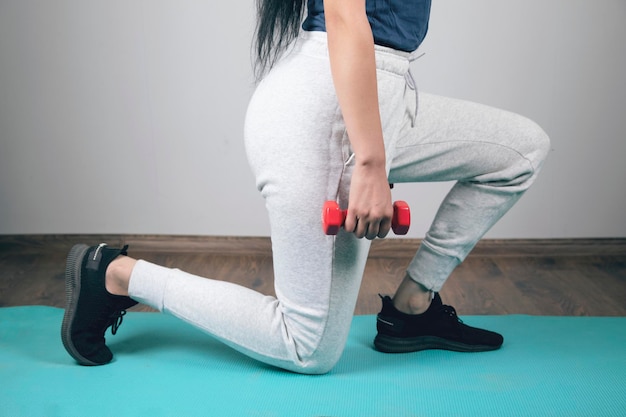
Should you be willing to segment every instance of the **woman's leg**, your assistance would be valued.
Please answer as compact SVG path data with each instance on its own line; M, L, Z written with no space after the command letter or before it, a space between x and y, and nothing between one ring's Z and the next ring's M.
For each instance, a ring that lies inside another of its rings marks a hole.
M534 181L549 149L549 140L543 131L534 123L518 115L473 103L425 94L421 94L418 116L414 124L407 120L398 140L390 173L390 182L457 181L442 203L422 244L409 266L405 277L393 298L385 297L377 322L378 333L374 342L377 349L386 352L408 352L426 349L443 349L463 351L483 351L497 349L503 344L503 337L496 333L468 326L458 319L454 308L443 304L438 292L454 269L467 255L478 241L518 200Z
M346 208L354 160L334 91L324 33L302 36L294 50L278 64L258 87L250 103L245 127L246 149L258 187L265 199L270 221L275 277L276 299L234 284L212 280L118 255L126 255L125 249L118 249L77 247L69 264L72 302L63 332L70 354L83 364L104 364L113 357L105 344L103 333L108 326L116 327L124 309L138 301L174 315L208 332L232 347L261 361L296 372L323 373L331 369L342 354L350 327L370 242L341 231L337 236L324 236L321 225L321 213L324 202L330 198ZM389 71L397 66L408 69L408 61L396 57L388 64L383 56L380 84L383 102L400 104L385 106L384 122L393 132L399 129L392 121L403 117L391 117L403 106L402 101L389 96L404 94L404 73ZM91 307L95 298L102 307L95 312ZM84 283L88 286L89 298L79 287ZM106 287L117 294L112 296L105 289L105 271L107 280ZM90 282L96 282L98 288L92 290ZM88 337L76 338L77 333Z
M369 241L355 239L352 235L341 233L336 237L324 235L321 225L321 212L325 199L337 199L345 205L350 176L350 166L344 164L351 154L335 96L328 64L323 55L316 56L315 48L308 52L295 51L274 69L258 87L249 107L245 131L247 153L260 191L265 199L270 220L275 279L276 298L263 295L240 286L193 276L181 271L140 262L134 267L129 288L131 297L181 318L210 333L235 348L261 361L297 372L320 373L330 370L342 353L349 330L369 246Z
M479 240L519 199L535 180L549 150L549 140L544 131L533 122L519 115L479 104L427 94L420 94L419 112L414 128L405 128L398 142L389 180L393 182L457 181L444 200L418 252L408 268L409 277L431 291L439 291L451 272L467 255Z

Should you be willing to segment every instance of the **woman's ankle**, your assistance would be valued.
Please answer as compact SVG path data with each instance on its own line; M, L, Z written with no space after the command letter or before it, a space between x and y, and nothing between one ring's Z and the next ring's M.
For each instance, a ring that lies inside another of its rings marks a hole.
M108 292L114 295L128 296L128 289L130 277L135 264L136 264L136 260L126 256L119 256L108 265L105 276L105 287Z
M401 312L414 315L424 313L430 307L433 292L413 280L407 275L398 288L393 298L394 307Z

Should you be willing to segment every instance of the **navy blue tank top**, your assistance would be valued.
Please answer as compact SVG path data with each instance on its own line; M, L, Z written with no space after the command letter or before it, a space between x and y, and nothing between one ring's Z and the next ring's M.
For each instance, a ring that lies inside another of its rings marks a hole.
M431 0L366 0L366 13L372 29L374 40L376 44L407 52L412 52L418 48L427 33L431 4ZM308 14L302 26L305 31L325 31L325 20L323 6L323 0L308 0Z

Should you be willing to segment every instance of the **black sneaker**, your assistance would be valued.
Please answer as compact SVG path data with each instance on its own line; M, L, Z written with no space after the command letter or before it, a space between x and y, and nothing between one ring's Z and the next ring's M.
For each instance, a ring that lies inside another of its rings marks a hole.
M101 365L110 362L113 356L110 350L105 344L105 339L104 335L108 327L112 326L112 334L115 334L122 321L126 309L138 303L129 297L114 295L108 292L105 287L105 273L108 265L119 255L127 255L127 246L121 249L112 249L103 244L91 247L81 244L74 246L68 254L66 268L66 307L61 330L61 335L63 344L68 353L81 365Z
M424 314L412 315L398 311L393 304L392 300L389 296L382 297L382 310L377 317L377 327L378 333L374 341L375 348L381 352L390 353L403 353L431 349L440 349L464 352L475 352L495 350L501 347L504 338L497 333L464 325L458 317L453 306L443 305L439 294L435 294L430 306Z

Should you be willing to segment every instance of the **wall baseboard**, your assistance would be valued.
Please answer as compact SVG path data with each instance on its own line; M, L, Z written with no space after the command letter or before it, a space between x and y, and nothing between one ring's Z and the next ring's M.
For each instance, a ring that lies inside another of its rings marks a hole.
M68 249L75 243L95 244L101 242L106 242L112 246L129 245L134 252L174 253L198 253L207 252L226 255L246 255L271 256L271 242L269 237L198 236L194 235L150 235L96 234L74 235L55 234L53 235L0 235L0 255L8 255L15 252L24 253L38 253ZM553 256L626 256L626 238L585 238L583 239L482 239L469 256ZM421 243L420 239L389 238L373 241L369 257L411 258Z

